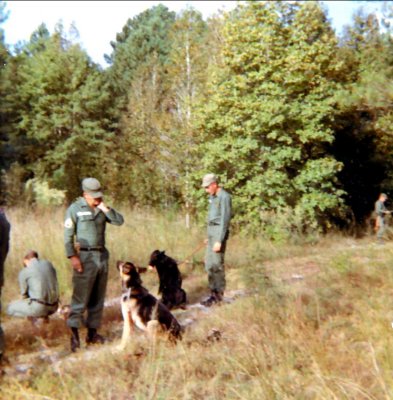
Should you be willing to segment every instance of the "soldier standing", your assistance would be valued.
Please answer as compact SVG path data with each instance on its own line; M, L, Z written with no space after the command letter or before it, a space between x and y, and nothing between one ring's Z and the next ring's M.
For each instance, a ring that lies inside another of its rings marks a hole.
M202 186L209 195L209 205L207 227L207 247L205 261L205 266L208 276L208 282L211 293L207 299L201 302L201 304L209 307L215 303L222 301L226 283L225 276L224 259L229 232L229 225L231 218L231 195L219 186L217 178L215 174L208 174L203 177Z
M86 344L104 344L104 338L96 332L101 323L108 276L108 267L109 253L105 246L105 234L106 224L122 225L124 221L122 215L104 203L100 183L97 179L89 177L82 181L83 196L70 205L66 212L64 234L66 254L70 260L73 270L73 293L71 303L71 309L67 324L71 329L71 351L76 351L80 346L80 342L78 329L82 326L84 313L87 309L87 317L85 323L88 329L86 340Z
M387 200L387 196L385 193L381 193L378 199L375 203L375 212L377 217L376 219L376 223L375 227L377 231L377 239L379 243L383 243L383 235L385 231L385 215L390 213L391 212L386 209L385 202Z
M3 209L0 208L0 313L1 311L1 292L4 282L4 265L9 249L10 228L11 228L10 224L7 219ZM0 369L2 373L3 354L5 347L4 338L4 334L0 323Z

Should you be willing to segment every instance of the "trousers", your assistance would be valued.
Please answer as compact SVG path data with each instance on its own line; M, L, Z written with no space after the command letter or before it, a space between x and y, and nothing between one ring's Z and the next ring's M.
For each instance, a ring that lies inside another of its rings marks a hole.
M28 298L24 299L13 301L8 305L7 310L7 314L11 316L20 317L46 317L56 312L58 307L58 305L49 306L41 304Z
M217 234L218 228L214 226L208 226L208 242L206 251L205 262L205 269L207 273L208 277L208 283L210 290L220 292L224 292L226 286L225 269L224 262L226 247L228 237L228 233L225 238L221 243L221 248L220 252L214 252L213 249L214 243L220 240Z
M71 328L79 328L83 325L89 328L99 329L103 312L107 284L108 276L108 269L109 253L106 251L80 251L80 257L83 268L83 272L81 273L74 271L72 279L73 289L70 314L66 324ZM86 319L84 319L84 312L87 311Z

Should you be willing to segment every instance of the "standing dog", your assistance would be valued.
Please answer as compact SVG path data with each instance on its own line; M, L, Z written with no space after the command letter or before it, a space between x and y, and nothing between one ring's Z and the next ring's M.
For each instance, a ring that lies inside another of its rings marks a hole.
M142 330L148 333L150 337L154 336L158 328L160 328L168 333L171 340L181 339L181 334L182 328L176 319L171 313L166 306L149 293L147 289L142 286L142 281L138 272L146 271L146 268L137 268L130 262L118 261L117 265L122 281L123 293L121 301L121 306L124 323L121 342L118 348L124 349L131 333L132 323Z
M181 288L182 284L182 278L177 264L175 260L165 254L165 251L154 250L150 256L149 267L156 269L159 277L159 292L161 295L161 301L170 309L177 307L184 307L187 301L186 292Z

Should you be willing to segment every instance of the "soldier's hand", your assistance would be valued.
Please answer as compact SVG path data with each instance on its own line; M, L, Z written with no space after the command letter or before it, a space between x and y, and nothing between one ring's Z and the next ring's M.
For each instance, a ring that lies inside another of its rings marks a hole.
M71 256L70 259L72 266L73 269L77 272L82 273L83 271L83 267L80 260L79 256Z
M97 206L97 208L104 212L105 213L106 213L110 210L109 209L102 200Z
M220 253L221 247L221 243L219 242L215 242L213 246L213 251L218 253L219 251Z

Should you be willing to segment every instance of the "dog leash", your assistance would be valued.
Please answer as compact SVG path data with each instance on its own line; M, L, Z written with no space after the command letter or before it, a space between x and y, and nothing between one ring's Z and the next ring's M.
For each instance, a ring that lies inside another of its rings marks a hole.
M205 247L205 241L202 241L192 252L192 253L187 256L181 263L178 263L178 266L181 266L189 262L189 258L191 257L201 249L204 247Z

